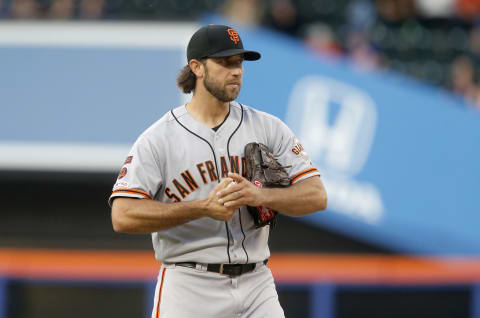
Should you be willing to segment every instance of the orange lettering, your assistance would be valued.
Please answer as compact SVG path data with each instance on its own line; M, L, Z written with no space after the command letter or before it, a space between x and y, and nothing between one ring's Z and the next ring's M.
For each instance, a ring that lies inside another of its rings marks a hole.
M205 162L207 170L209 174L211 182L217 181L218 180L218 176L216 174L214 165L212 161L207 161Z
M197 163L197 168L202 178L204 184L207 184L207 180L205 176L206 174L206 170L205 172L203 165L205 164L203 163L199 163L198 165Z
M223 156L220 157L221 164L221 168L222 178L228 177L228 169L225 157Z
M172 182L175 186L180 194L181 194L182 198L185 198L190 192L184 187L175 179L173 179Z
M171 191L171 189L167 187L165 190L165 194L171 199L174 199L175 202L180 202L181 200L176 194L172 194Z
M242 176L244 177L248 176L246 174L246 158L242 157Z
M189 171L188 169L181 174L186 183L189 187L191 191L195 191L199 187L197 183Z
M234 172L238 174L240 170L239 169L239 157L237 156L231 156L230 158L231 172Z

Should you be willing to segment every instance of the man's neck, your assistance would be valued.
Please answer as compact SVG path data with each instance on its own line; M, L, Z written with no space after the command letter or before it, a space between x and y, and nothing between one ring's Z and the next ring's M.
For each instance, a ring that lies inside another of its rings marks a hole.
M187 110L192 117L196 120L202 123L211 128L215 127L222 123L227 115L229 111L229 102L222 102L212 96L203 96L195 94L190 102L186 106Z

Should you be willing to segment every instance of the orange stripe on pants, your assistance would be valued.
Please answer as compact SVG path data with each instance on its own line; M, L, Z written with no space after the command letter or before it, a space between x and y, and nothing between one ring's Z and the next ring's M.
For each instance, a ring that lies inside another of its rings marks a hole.
M163 287L165 271L166 271L166 268L163 268L161 279L161 281L159 289L157 305L156 316L156 318L159 318L160 305L161 299L162 287Z

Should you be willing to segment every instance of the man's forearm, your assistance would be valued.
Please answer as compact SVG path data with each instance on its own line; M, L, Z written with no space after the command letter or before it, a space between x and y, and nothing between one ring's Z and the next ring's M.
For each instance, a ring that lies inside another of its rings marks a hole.
M327 198L325 189L319 177L311 177L286 188L262 188L264 203L263 201L262 205L291 216L303 216L317 211L326 209L327 203Z
M172 203L165 203L152 200L120 198L114 200L112 211L112 222L115 231L127 233L151 233L171 228L188 222L204 216L200 201L196 201Z
M229 178L224 178L220 183L216 185L206 198L192 201L172 203L167 203L151 200L127 198L123 197L117 198L113 201L112 208L112 221L115 232L136 233L151 233L168 229L204 217L209 217L216 220L222 221L226 221L230 219L235 211L235 209L226 207L219 203L217 192L222 190L230 184L232 180Z

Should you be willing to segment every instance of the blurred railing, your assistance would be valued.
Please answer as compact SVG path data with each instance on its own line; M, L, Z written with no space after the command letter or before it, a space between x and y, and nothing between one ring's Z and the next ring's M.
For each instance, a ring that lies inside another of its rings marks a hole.
M305 311L313 318L321 317L330 318L337 317L339 291L355 292L372 291L382 292L439 290L440 291L461 290L468 293L470 307L465 310L473 318L480 318L480 258L445 258L393 256L320 255L290 254L273 254L268 265L274 274L279 293L299 291L306 292L309 296L308 307ZM74 286L110 286L129 287L134 286L145 291L145 317L150 315L159 263L154 260L152 251L94 251L6 249L0 249L0 318L6 318L8 304L12 302L9 287L13 284L50 284Z

